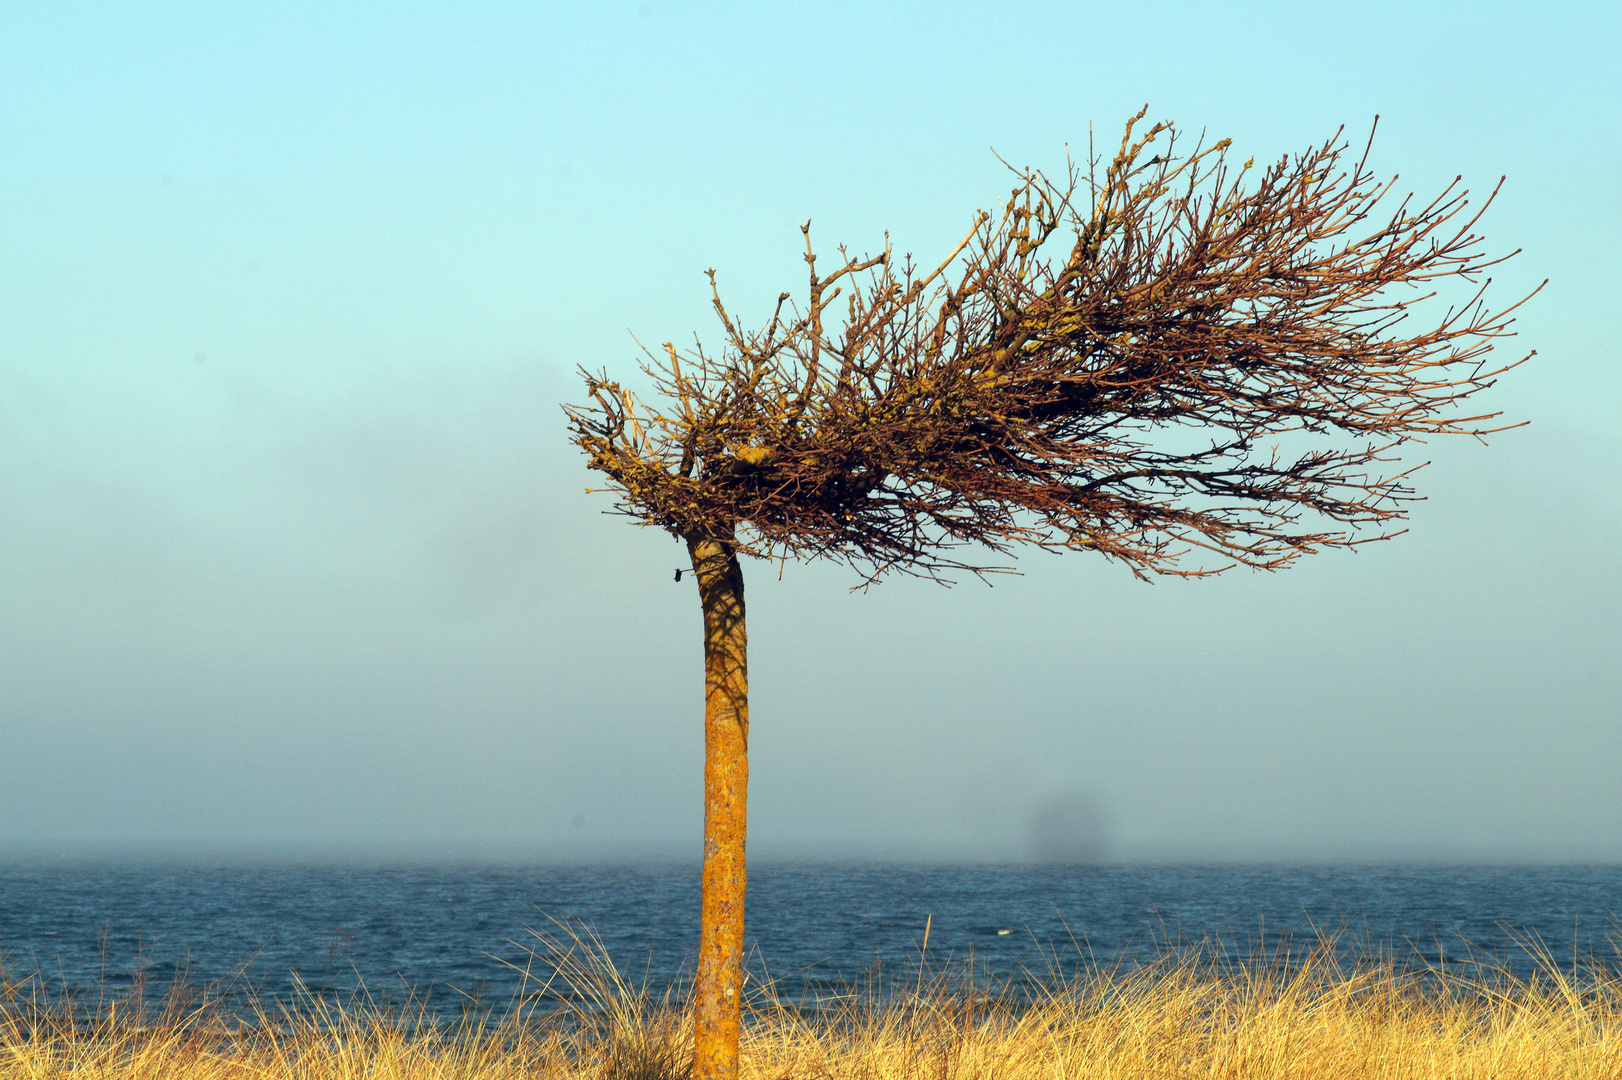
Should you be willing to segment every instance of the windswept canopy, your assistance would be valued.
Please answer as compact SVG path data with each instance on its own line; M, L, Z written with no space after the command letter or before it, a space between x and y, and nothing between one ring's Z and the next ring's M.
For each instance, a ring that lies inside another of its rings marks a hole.
M1491 433L1497 415L1459 407L1519 360L1489 367L1486 355L1513 320L1484 306L1482 272L1494 265L1473 229L1491 195L1472 214L1457 181L1429 203L1395 201L1338 134L1314 150L1264 166L1230 161L1228 141L1180 154L1176 128L1163 122L1134 137L1139 112L1107 167L1096 158L1058 183L1027 169L998 215L980 213L966 238L932 271L890 253L854 258L842 247L836 269L822 277L805 226L809 289L802 306L784 292L762 329L743 330L714 292L727 343L719 353L666 347L643 364L661 395L651 406L603 375L585 373L593 404L569 409L574 438L620 493L620 509L682 537L727 541L749 555L847 559L872 581L891 568L926 575L986 568L953 556L965 545L1092 549L1122 561L1138 574L1208 574L1236 564L1277 569L1306 551L1385 537L1413 494L1397 448L1435 433ZM1465 302L1435 312L1428 303L1445 278L1470 283Z

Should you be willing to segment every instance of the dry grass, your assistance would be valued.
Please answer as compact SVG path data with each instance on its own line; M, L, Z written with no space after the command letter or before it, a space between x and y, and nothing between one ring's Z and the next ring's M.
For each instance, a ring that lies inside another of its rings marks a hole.
M838 1016L797 1020L775 1009L750 1030L745 1057L756 1077L859 1077L865 1080L1060 1080L1148 1078L1471 1078L1622 1077L1622 982L1593 970L1573 975L1549 966L1523 982L1498 972L1468 978L1402 975L1389 965L1348 972L1338 966L1328 943L1293 965L1213 965L1198 957L1170 958L1150 967L1089 975L1052 986L1025 1008L1000 1007L994 1000L949 990L939 982L882 1002L855 1002Z
M1141 968L1051 980L1037 999L1018 1007L959 978L936 976L885 993L854 992L830 1007L801 1010L757 989L742 1051L746 1080L1082 1080L1086 1078L1437 1078L1622 1078L1622 980L1596 967L1564 971L1546 956L1538 974L1522 980L1501 972L1415 976L1384 966L1342 970L1328 942L1297 962L1250 967L1186 955ZM653 999L609 965L593 938L540 936L535 955L553 992L563 991L566 1008L542 1013L533 995L501 1017L439 1025L414 1009L390 1009L359 997L341 1006L310 993L292 1005L249 1012L245 1021L209 1001L176 999L144 1012L129 1001L74 1008L29 996L27 984L7 984L0 1014L0 1077L193 1078L200 1080L346 1080L352 1078L683 1080L691 1032L679 1003Z

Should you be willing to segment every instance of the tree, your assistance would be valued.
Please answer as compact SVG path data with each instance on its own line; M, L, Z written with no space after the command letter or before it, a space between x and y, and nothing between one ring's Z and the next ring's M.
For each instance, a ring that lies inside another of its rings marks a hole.
M785 291L761 330L744 330L727 310L708 271L725 349L647 353L642 365L661 401L650 407L605 374L583 373L592 402L567 409L573 438L618 494L617 509L686 541L701 600L705 653L705 799L701 944L696 981L695 1080L735 1078L741 1002L748 724L745 611L740 557L845 560L867 586L892 570L934 578L1007 569L959 558L963 547L1094 550L1138 575L1209 575L1234 566L1278 570L1308 552L1390 538L1415 494L1399 449L1440 433L1481 436L1511 426L1459 406L1524 358L1489 369L1486 358L1522 301L1494 314L1482 300L1489 259L1473 229L1497 188L1473 215L1458 180L1422 207L1410 196L1380 211L1396 180L1378 183L1338 133L1320 146L1256 170L1228 162L1229 140L1179 153L1176 128L1162 122L1135 136L1146 109L1133 118L1107 167L1096 155L1061 184L1024 169L999 215L980 212L966 237L929 273L890 252L856 258L841 246L834 271L819 277L809 223L803 228L810 286L802 308ZM1461 301L1415 330L1409 320L1455 278L1467 286Z

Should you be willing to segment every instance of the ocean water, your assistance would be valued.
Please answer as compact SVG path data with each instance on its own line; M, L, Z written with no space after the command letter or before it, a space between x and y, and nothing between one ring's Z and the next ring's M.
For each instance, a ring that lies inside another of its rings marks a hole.
M979 866L954 867L762 865L751 869L748 913L749 963L755 978L774 980L781 995L809 1002L877 974L915 970L929 929L927 957L935 968L972 965L977 978L1020 981L1081 966L1143 963L1173 948L1218 942L1229 957L1258 959L1334 930L1348 959L1386 956L1403 965L1455 964L1472 958L1529 974L1539 946L1562 965L1584 956L1615 965L1622 932L1622 867L1291 867ZM545 972L534 931L556 933L555 919L594 931L622 971L658 992L689 974L697 942L697 867L131 865L13 865L0 867L0 952L9 978L90 997L120 994L140 978L151 994L178 977L285 999L299 982L316 992L347 993L362 985L375 1000L400 1001L411 993L440 1016L454 1015L473 1000L499 1010Z

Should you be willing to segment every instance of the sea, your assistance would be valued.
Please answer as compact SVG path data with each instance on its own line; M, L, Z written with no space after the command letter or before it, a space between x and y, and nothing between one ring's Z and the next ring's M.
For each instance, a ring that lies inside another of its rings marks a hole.
M1292 963L1327 936L1344 963L1391 962L1404 969L1507 972L1523 979L1542 966L1615 966L1622 957L1622 866L908 866L767 864L751 867L746 921L749 977L781 998L815 1006L864 987L946 971L1010 993L1091 969L1131 967L1182 954L1246 963ZM310 865L85 863L0 865L0 958L8 985L59 999L102 1001L138 992L153 998L178 984L263 1001L362 994L375 1003L420 1009L438 1020L527 1005L561 1008L575 992L553 975L556 950L587 942L607 956L630 985L658 996L680 992L696 955L699 889L697 866Z

